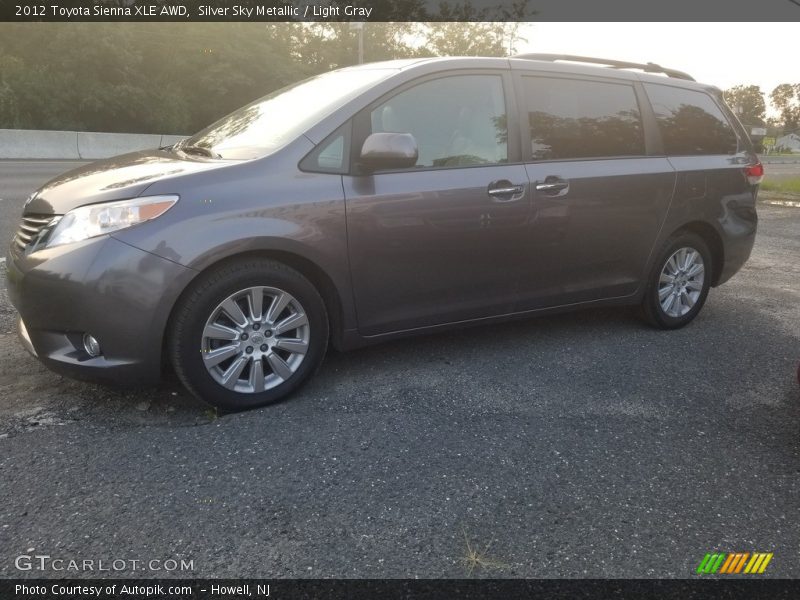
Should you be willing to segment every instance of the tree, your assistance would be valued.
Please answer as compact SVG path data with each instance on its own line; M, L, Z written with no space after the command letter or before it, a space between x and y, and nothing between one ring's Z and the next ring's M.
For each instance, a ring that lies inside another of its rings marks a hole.
M253 100L289 84L332 69L352 65L358 62L358 34L346 23L329 21L314 23L263 23L241 22L219 23L0 23L0 128L15 128L174 134L192 133ZM507 55L518 39L516 23L491 22L482 16L482 22L444 23L396 22L368 22L362 30L366 62L411 57L449 55ZM453 19L472 15L468 4L442 7ZM402 0L399 4L409 9L423 5L418 0ZM107 0L107 5L124 0ZM525 6L525 0L518 0L519 7Z
M778 85L771 93L770 98L773 106L780 111L784 132L787 133L796 130L800 125L800 83L796 84L791 84L786 83Z
M505 56L510 52L514 52L514 43L517 39L517 24L493 22L437 22L424 25L425 43L420 49L422 53L437 56Z
M739 85L724 91L724 97L726 102L734 111L742 123L747 127L764 126L766 118L766 103L762 92L759 86L753 85Z
M295 24L227 23L25 23L21 24L0 24L0 89L2 93L0 127L11 127L143 133L155 132L180 134L195 131L241 106L271 91L318 72L291 52L298 44Z
M292 45L293 51L300 60L315 72L322 72L341 67L353 65L358 62L358 32L351 28L349 23L341 22L321 22L317 23L298 24L296 32L297 36ZM366 23L363 30L364 52L366 62L371 62L416 56L417 52L410 46L407 40L413 35L413 24L402 22L386 22L384 23Z

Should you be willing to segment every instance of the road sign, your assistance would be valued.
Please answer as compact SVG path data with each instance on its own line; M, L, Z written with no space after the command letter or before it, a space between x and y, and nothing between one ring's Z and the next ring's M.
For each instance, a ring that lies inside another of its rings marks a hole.
M761 144L765 147L774 147L776 144L776 138L774 137L764 137L761 142Z
M765 136L767 133L767 129L762 127L753 127L751 130L751 135L754 136Z

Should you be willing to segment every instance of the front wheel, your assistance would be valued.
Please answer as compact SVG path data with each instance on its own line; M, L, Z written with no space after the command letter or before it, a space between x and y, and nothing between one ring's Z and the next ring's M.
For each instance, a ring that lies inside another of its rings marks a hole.
M174 311L169 341L171 359L177 374L188 390L201 399L225 411L243 410L275 402L293 391L313 373L322 361L328 341L328 321L324 303L313 285L299 272L279 262L253 259L229 264L202 276L184 296Z
M712 274L712 264L709 250L703 239L693 233L685 232L677 235L667 240L651 272L642 305L642 311L645 318L653 326L664 329L673 329L683 327L695 318L705 302L709 291Z

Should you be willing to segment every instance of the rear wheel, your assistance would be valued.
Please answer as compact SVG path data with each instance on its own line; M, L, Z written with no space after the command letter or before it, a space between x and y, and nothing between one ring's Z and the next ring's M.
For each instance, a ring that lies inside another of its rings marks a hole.
M676 234L665 243L649 277L647 289L642 304L642 311L646 320L654 326L665 329L673 329L682 327L694 319L704 304L710 287L712 262L709 250L702 238L690 232Z
M322 361L328 341L328 322L324 303L313 285L299 272L277 261L248 260L229 264L201 277L184 296L174 312L169 342L171 360L178 376L189 390L204 401L226 411L242 410L275 402L293 391L314 372Z

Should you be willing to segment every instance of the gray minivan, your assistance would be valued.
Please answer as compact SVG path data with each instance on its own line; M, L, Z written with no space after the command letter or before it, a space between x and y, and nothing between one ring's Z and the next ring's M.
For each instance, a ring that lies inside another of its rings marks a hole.
M237 111L177 145L94 162L53 179L29 198L7 258L9 295L20 315L19 330L24 346L50 368L75 376L139 384L155 381L169 364L192 393L222 409L235 410L271 403L296 389L320 365L329 343L342 350L399 336L588 306L638 305L649 323L667 330L688 324L702 308L710 287L726 282L748 259L757 229L756 194L764 171L742 126L726 106L718 89L694 82L687 74L653 65L558 55L525 55L508 58L450 58L389 61L333 71L277 91Z

